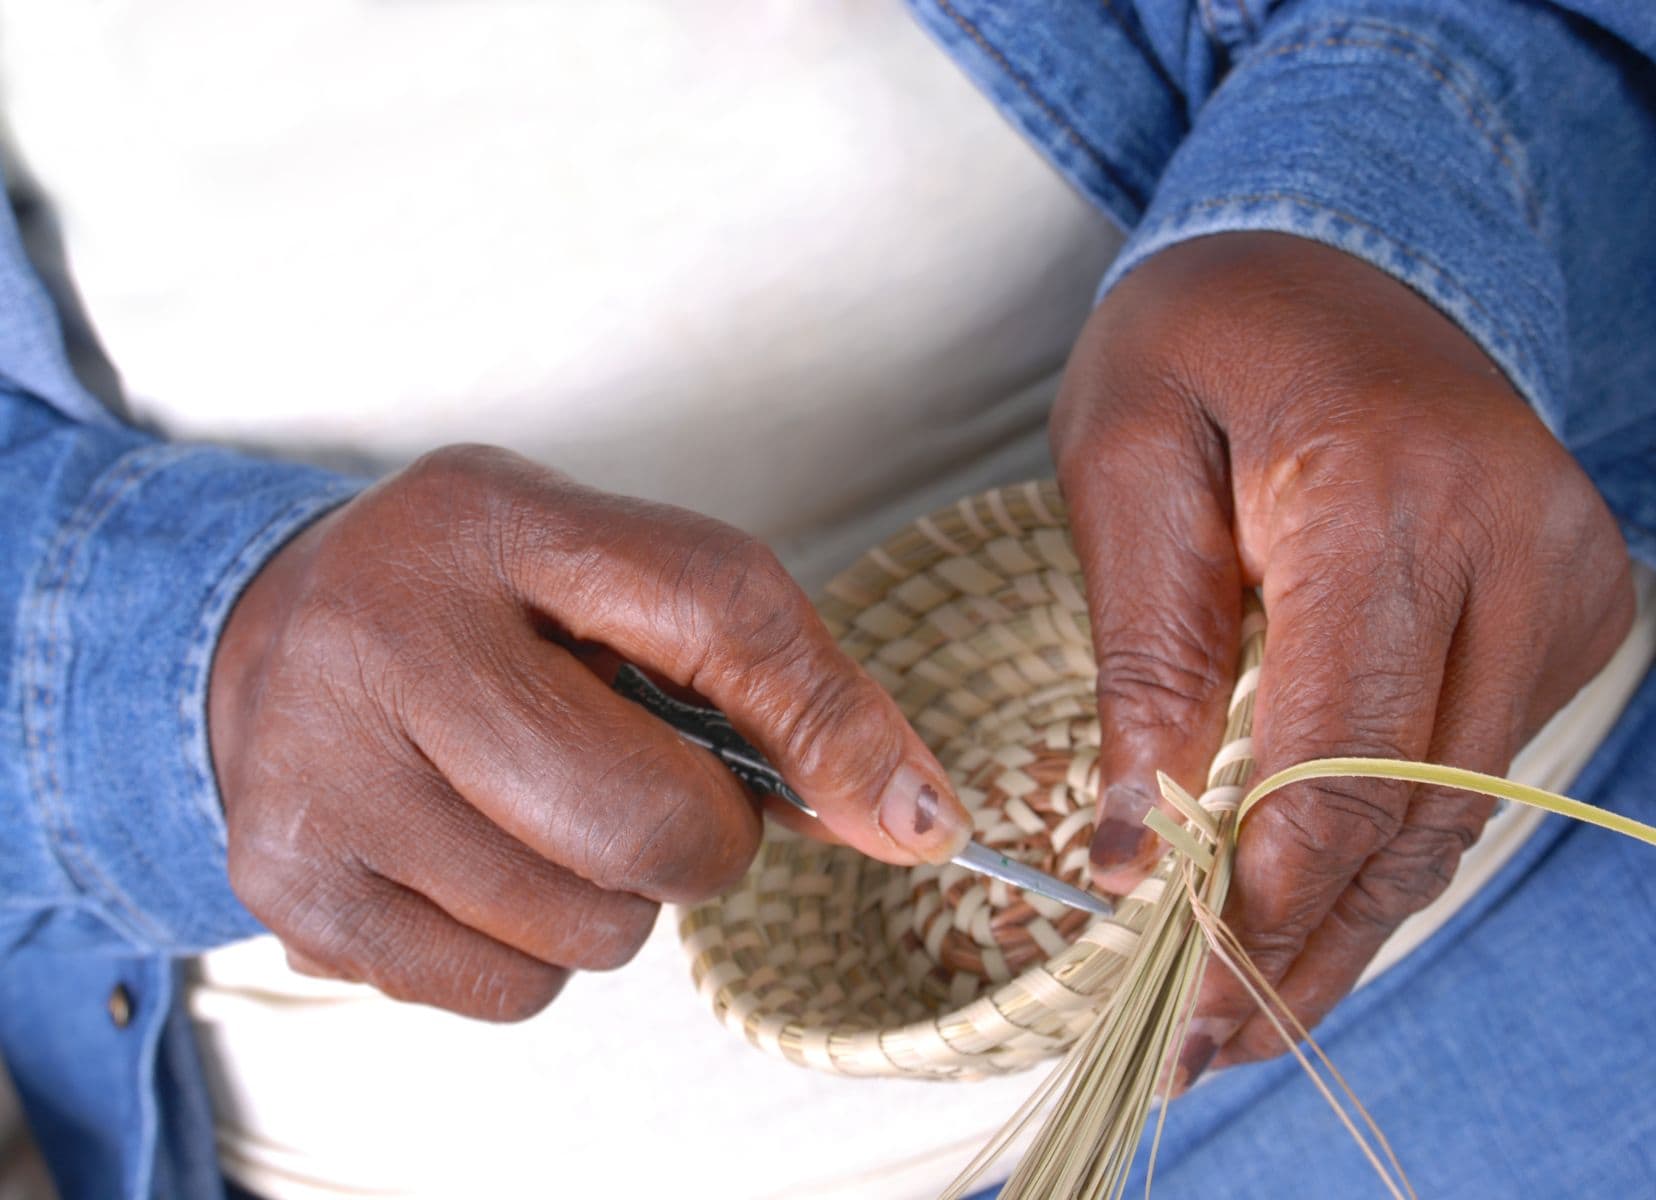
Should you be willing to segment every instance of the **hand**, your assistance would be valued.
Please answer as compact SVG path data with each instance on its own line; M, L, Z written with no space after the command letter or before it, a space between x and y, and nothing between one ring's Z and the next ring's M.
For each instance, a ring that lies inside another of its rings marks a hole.
M1100 886L1125 891L1156 861L1157 840L1142 827L1159 766L1197 795L1222 731L1234 668L1242 588L1261 586L1270 625L1255 714L1256 778L1311 757L1358 755L1422 759L1500 774L1523 743L1606 662L1628 629L1634 605L1627 553L1610 514L1585 476L1475 344L1425 301L1378 270L1328 247L1278 234L1232 233L1179 244L1138 267L1097 309L1073 354L1052 428L1055 454L1085 572L1099 667L1105 789L1092 859ZM1483 799L1381 782L1333 782L1290 787L1260 806L1242 828L1226 918L1256 963L1307 1028L1342 999L1390 932L1441 892L1492 809ZM1205 1067L1277 1055L1284 1045L1221 964L1206 975L1182 1064L1186 1084Z
M572 969L609 969L630 959L650 930L660 901L700 901L735 883L755 853L761 824L749 795L715 760L615 693L556 641L595 643L717 703L821 814L818 831L892 863L947 859L967 840L969 825L940 768L882 690L838 650L804 596L766 548L737 530L678 509L597 493L500 450L463 446L434 453L310 526L268 562L235 607L214 660L209 697L211 740L228 825L230 878L239 897L283 942L296 969L369 982L391 995L487 1019L523 1019L547 1005Z

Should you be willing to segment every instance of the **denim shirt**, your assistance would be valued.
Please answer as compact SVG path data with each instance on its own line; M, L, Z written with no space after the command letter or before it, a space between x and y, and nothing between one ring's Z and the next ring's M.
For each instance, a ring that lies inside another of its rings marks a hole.
M920 20L1059 172L1132 234L1103 290L1167 245L1213 232L1269 229L1322 241L1368 261L1426 296L1481 345L1593 477L1638 557L1656 562L1656 6L1645 0L1051 0L910 0ZM0 1048L65 1197L219 1197L209 1102L188 1025L175 1003L177 958L259 931L226 883L225 832L205 735L205 690L212 651L234 597L288 536L353 492L352 482L313 468L268 462L220 448L171 444L125 426L97 403L70 371L57 318L9 220L0 229L0 478L8 517L0 528ZM1656 725L1650 691L1622 720Z

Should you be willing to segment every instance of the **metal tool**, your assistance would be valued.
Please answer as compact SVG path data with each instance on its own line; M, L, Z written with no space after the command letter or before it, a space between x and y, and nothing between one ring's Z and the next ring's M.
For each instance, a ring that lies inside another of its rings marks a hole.
M740 735L721 711L672 698L632 664L622 664L612 685L617 694L632 700L674 728L684 739L711 752L743 783L758 792L777 796L813 819L818 815L758 751ZM1114 911L1112 903L974 841L950 861L964 868L1094 915L1108 915Z

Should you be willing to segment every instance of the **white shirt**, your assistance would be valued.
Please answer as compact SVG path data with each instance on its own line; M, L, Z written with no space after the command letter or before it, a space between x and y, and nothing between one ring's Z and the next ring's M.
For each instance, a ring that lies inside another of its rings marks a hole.
M139 416L178 436L224 439L305 455L363 455L386 467L455 439L504 443L601 487L683 503L766 536L813 582L872 543L899 512L951 502L975 487L1044 470L1044 413L1057 371L1119 237L1042 163L892 0L559 3L315 0L249 6L202 0L2 0L0 42L6 109L27 161L59 204L75 276Z
M502 442L598 486L675 501L763 534L813 584L912 516L989 485L1049 474L1044 424L1059 369L1119 236L1061 182L891 0L553 3L325 0L254 6L207 0L0 0L0 78L21 153L59 206L71 265L85 303L140 417L172 433L310 456L362 455L384 468L456 439ZM617 974L578 976L545 1015L517 1027L490 1027L292 975L269 940L208 955L189 997L213 1089L226 1170L273 1200L346 1196L612 1195L909 1197L931 1194L1027 1094L1028 1077L971 1087L836 1079L765 1058L719 1027L697 999L668 920L633 965Z

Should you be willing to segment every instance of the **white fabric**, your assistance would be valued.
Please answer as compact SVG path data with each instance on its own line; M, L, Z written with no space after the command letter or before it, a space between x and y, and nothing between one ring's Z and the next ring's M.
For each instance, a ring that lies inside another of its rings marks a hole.
M683 503L767 536L812 581L861 550L905 512L1043 468L1050 382L1119 238L1006 126L893 0L548 3L291 0L272 6L212 0L2 0L0 60L8 116L27 161L60 204L75 277L140 415L181 436L232 439L306 454L363 453L388 466L455 439L505 443L599 486Z
M991 484L1046 473L1043 420L1056 372L1117 241L966 85L891 0L850 2L611 0L603 5L292 0L280 6L225 5L219 0L0 0L0 71L8 116L27 160L60 206L71 263L89 311L143 416L170 432L313 456L359 455L387 467L449 440L501 441L596 484L712 511L767 537L813 583L915 513ZM277 945L260 939L204 957L188 994L218 1110L221 1157L232 1176L273 1200L377 1196L917 1197L930 1195L1029 1092L1032 1075L971 1086L835 1079L767 1059L717 1027L695 996L668 920L623 972L579 977L549 1011L518 1027L488 1027L287 972ZM1585 752L1614 706L1601 697L1567 736ZM1468 859L1472 887L1499 862L1482 847ZM1511 824L1490 846L1516 846L1529 825Z

